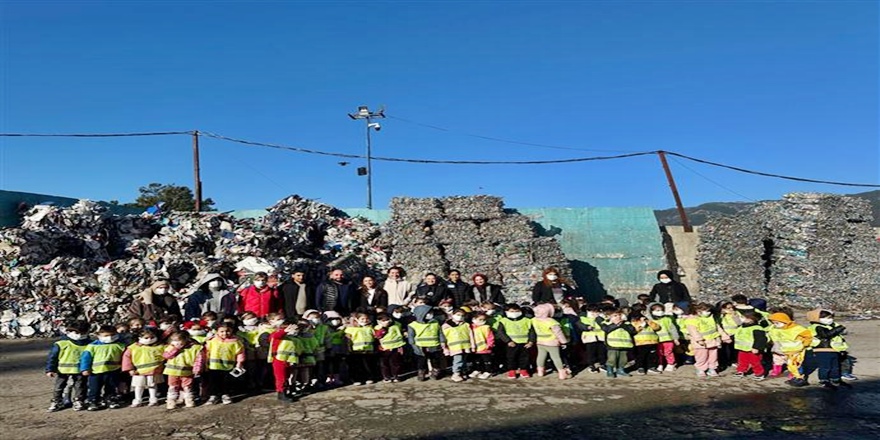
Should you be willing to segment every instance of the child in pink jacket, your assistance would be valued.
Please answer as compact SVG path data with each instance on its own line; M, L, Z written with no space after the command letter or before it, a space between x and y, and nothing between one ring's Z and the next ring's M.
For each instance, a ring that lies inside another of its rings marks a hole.
M544 376L546 372L545 362L548 356L552 359L554 365L558 371L558 376L561 381L571 377L570 371L563 363L559 347L568 344L568 339L563 332L560 323L553 318L555 311L554 305L548 304L541 304L534 307L535 316L532 320L532 326L537 337L537 376Z

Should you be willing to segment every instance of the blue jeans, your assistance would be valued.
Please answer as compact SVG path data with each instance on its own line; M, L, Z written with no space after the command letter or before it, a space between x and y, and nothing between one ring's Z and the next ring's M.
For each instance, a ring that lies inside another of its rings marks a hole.
M818 377L820 382L831 381L839 381L841 376L840 365L840 360L839 353L835 352L815 352L810 350L806 353L803 366L802 367L804 376L807 377L814 371L818 369Z
M452 369L453 373L463 374L464 372L466 355L463 353L452 356Z
M116 398L117 394L118 381L120 370L96 374L91 374L88 378L88 390L87 401L95 403L101 400L101 396L105 400L111 400Z

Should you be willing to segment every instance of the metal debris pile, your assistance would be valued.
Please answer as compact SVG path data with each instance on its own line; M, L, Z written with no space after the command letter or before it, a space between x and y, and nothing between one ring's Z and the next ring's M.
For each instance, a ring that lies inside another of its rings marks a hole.
M450 269L459 269L466 280L476 273L486 274L491 282L504 286L508 300L524 301L529 299L532 287L541 277L543 269L548 266L558 266L562 276L571 279L571 268L556 239L537 237L529 219L523 215L505 212L502 198L489 196L422 198L397 197L391 200L392 219L382 227L382 242L391 248L391 262L405 266L413 281L418 281L425 273L432 272L444 277Z
M824 307L842 311L876 310L880 304L880 245L871 224L872 216L870 204L864 199L828 194L795 193L784 196L783 200L762 203L746 213L712 219L700 230L701 242L698 252L699 267L703 297L719 299L738 293L754 296L765 296L773 303L805 308Z

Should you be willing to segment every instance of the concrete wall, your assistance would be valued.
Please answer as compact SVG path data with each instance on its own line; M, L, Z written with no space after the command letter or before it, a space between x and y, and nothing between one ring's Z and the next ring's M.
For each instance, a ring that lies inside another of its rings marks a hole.
M694 232L689 233L685 233L682 226L666 226L663 228L667 247L667 259L670 267L677 272L680 281L686 285L689 291L693 296L697 296L700 291L700 283L697 265L697 250L700 240L699 231L699 227L694 227Z

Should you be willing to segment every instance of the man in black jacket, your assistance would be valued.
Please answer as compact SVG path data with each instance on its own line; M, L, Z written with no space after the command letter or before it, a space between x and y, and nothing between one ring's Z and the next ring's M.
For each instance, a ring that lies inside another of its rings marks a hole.
M424 299L426 304L435 307L444 299L451 297L445 284L439 283L437 277L434 273L429 273L425 275L423 284L418 287L416 291L415 297Z
M292 275L292 277L281 285L280 290L282 305L285 317L290 318L302 315L306 310L315 309L314 300L314 290L312 286L306 283L304 270L297 270Z
M657 278L660 282L654 285L650 293L650 297L649 302L670 303L674 303L678 304L683 302L690 303L691 299L687 288L684 284L674 280L672 271L667 270L662 270L657 273Z
M472 300L473 296L471 292L468 284L462 281L460 271L454 269L449 272L446 286L452 297L454 307L462 307L468 300Z

